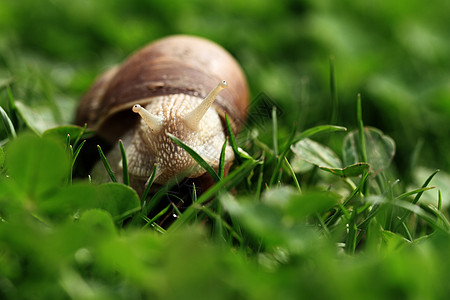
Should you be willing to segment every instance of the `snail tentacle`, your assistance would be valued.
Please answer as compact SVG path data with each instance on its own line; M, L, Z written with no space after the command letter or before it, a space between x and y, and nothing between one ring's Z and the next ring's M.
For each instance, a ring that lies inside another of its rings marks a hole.
M206 113L208 109L209 109L216 98L220 91L227 87L227 82L224 80L222 80L205 98L198 106L191 111L185 114L184 119L185 123L193 130L198 130L199 125L200 121Z
M132 107L133 112L138 113L154 133L158 133L162 128L162 125L163 119L160 117L152 114L144 108L138 104L137 104Z

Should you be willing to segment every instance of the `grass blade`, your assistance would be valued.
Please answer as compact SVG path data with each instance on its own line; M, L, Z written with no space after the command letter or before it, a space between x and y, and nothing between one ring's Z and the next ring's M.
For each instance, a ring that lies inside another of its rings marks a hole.
M106 157L103 152L100 146L98 145L97 144L98 151L103 164L112 181L114 182L118 182L117 179L114 174L108 162L107 161Z
M77 145L80 140L86 131L87 125L87 123L85 123L83 127L82 128L82 129L79 134L75 140L73 144L74 147L77 147Z
M430 183L433 178L440 170L438 169L439 170L435 170L427 179L422 186L422 188L423 188L427 187L429 183ZM412 203L415 204L418 202L424 191L420 191L416 196Z
M413 241L413 238L408 227L407 226L404 222L401 222L401 224L405 232L408 239L408 240Z
M190 154L193 159L203 168L209 173L215 182L219 182L220 178L214 169L194 150L180 140L172 134L168 133L169 137L173 140L172 141L183 149Z
M11 138L15 139L17 136L17 135L12 122L11 120L4 109L0 106L0 113L2 117L2 120L7 132L9 138Z
M276 106L273 106L272 112L273 130L272 136L274 152L274 156L277 157L278 157L278 130L277 117Z
M244 179L250 171L259 163L258 161L246 160L242 165L237 168L221 181L217 183L207 190L197 199L196 204L200 205L206 202L212 198L217 192L221 191L224 187L231 188ZM194 217L196 211L194 207L190 205L186 210L170 227L171 230L176 230L182 227Z
M299 136L295 137L291 143L292 144L294 144L303 139L314 135L320 133L328 133L338 131L347 131L346 127L331 125L318 125L320 126L313 127L302 132Z
M87 140L83 140L80 144L75 150L73 154L72 161L72 167L73 167L78 156L81 150L81 149L85 143L86 141Z
M197 197L197 192L196 187L194 182L191 184L193 185L192 194L192 201L193 203L197 202L198 198Z
M70 143L71 138L69 133L68 135L67 133L66 140L66 150L70 150L70 154L73 155L73 148Z
M345 245L345 249L347 253L352 254L355 252L357 241L357 227L356 223L357 213L357 209L356 205L353 209L353 212L350 220L348 225L348 229L349 231L347 236Z
M255 161L248 160L236 169L221 181L206 191L199 197L197 203L202 204L219 191L224 187L231 188L233 187L243 179L259 162Z
M66 148L66 151L68 151L70 156L72 160L72 162L69 169L68 176L68 181L70 185L72 184L73 180L73 168L74 164L73 155L73 149L72 145L69 145L69 149L67 150Z
M142 227L144 228L150 225L160 218L161 216L165 215L170 208L171 206L171 204L169 204L156 215L151 219L150 219L146 216L141 217L146 221L146 224Z
M362 109L361 98L361 94L358 94L357 99L357 118L358 128L360 139L360 143L361 143L360 147L361 151L362 162L367 162L367 156L365 139L364 128L362 117Z
M261 194L262 183L263 179L264 171L264 163L263 163L262 163L259 168L259 173L257 182L255 195L256 199L259 199ZM264 162L264 152L261 159Z
M422 193L427 190L433 189L436 187L424 187L404 193L400 195L395 198L396 200L400 200L408 197L415 194ZM412 203L414 204L418 202L416 200L414 203L414 199L411 203ZM416 197L417 199L417 196Z
M166 233L166 230L156 223L152 223L151 225L154 230L159 233L164 234Z
M294 183L300 193L302 193L302 190L296 176L294 171L287 158L285 156L284 158L285 162L294 181Z
M226 121L230 144L232 148L235 155L235 159L237 160L239 164L242 163L242 159L237 145L235 136L232 130L231 125L229 120L228 115L225 115L225 119Z
M287 154L290 150L291 145L293 144L293 140L296 132L295 126L294 126L290 136L289 137L283 147L283 149L280 155L274 155L275 157L276 162L276 166L273 172L269 182L269 186L271 186L276 182L280 181L282 173L281 172L281 165L284 161L283 157L287 156Z
M417 203L425 190L428 190L424 188L426 188L433 178L440 170L438 169L439 170L435 170L426 180L419 191L414 199L411 203L413 205ZM402 221L403 223L408 216L409 216L410 212L411 211L406 211L400 219L400 221L395 228L398 228L399 224L401 224Z
M225 154L227 143L227 139L225 139L225 141L222 147L220 157L218 169L218 175L220 179L223 179L224 175L225 159Z
M362 175L362 176L361 180L358 186L354 188L350 195L348 196L344 202L340 207L341 209L336 211L329 219L326 223L327 226L330 226L334 224L338 220L341 215L346 213L346 209L345 208L350 201L354 199L355 199L356 196L360 194L360 192L368 178L368 174L367 172Z
M121 140L119 140L119 144L121 155L122 161L123 179L123 184L128 185L129 185L129 175L127 161L126 153L124 148L123 141Z
M402 200L388 201L384 199L380 198L375 198L371 198L374 204L385 204L392 205L396 207L402 208L408 211L408 216L411 212L426 221L433 229L438 230L442 230L448 232L449 230L448 222L442 215L437 213L438 211L434 209L433 213L445 222L446 228L442 228L438 223L438 220L435 219L433 215L429 213L418 205ZM400 219L398 227L405 221Z
M438 192L438 205L437 207L440 212L442 208L442 202L441 189L439 189Z
M156 175L157 168L157 164L155 163L153 167L152 173L148 180L146 184L146 187L142 195L141 199L141 203L144 203L149 193L151 187L155 179Z
M217 213L205 206L200 206L196 209L202 210L207 216L216 221L216 223L223 227L230 232L230 233L240 244L243 242L243 238L236 232L234 228L223 219L221 215ZM223 230L224 229L220 228L219 231ZM219 232L222 234L223 237L223 233Z
M445 228L442 228L446 231L449 231L450 229L450 223L447 219L445 215L437 208L432 205L429 205L428 208L435 214L437 218L441 220Z
M361 162L366 163L367 163L367 154L366 147L365 134L363 121L362 114L362 110L361 95L362 94L358 93L357 100L357 115L358 131L360 139L361 158ZM366 196L368 195L369 187L368 182L366 182L362 189L361 194ZM364 172L368 172L370 171L366 171Z
M13 123L13 125L15 121L17 125L17 118L18 110L16 105L15 100L12 93L11 86L9 83L6 87L6 89L8 97L8 103L11 116Z

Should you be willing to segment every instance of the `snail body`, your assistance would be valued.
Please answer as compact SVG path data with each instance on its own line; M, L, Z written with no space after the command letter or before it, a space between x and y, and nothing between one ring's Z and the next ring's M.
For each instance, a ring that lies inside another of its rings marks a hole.
M151 174L155 163L157 167L155 183L163 184L173 178L198 177L204 174L205 170L194 161L187 152L175 144L168 134L173 135L195 150L199 154L213 167L217 168L222 147L226 140L225 114L229 117L232 129L236 135L246 118L249 93L245 77L239 65L229 53L217 44L202 38L181 35L164 38L152 43L133 54L121 65L112 68L99 77L83 98L77 111L76 124L86 124L113 145L121 138L125 142L129 173L132 187L140 191ZM225 152L225 166L230 167L234 157L231 149L228 145Z

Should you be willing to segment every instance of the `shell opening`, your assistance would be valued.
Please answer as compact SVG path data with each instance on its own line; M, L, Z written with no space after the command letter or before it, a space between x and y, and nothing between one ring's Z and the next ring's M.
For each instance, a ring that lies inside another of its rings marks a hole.
M198 130L198 126L201 120L211 106L214 101L221 90L222 90L228 86L227 81L223 80L214 88L198 106L184 116L184 121L190 128L194 130Z
M160 117L152 114L144 108L138 104L137 104L133 106L132 111L139 114L152 131L156 133L160 131L162 129L162 125L163 119Z

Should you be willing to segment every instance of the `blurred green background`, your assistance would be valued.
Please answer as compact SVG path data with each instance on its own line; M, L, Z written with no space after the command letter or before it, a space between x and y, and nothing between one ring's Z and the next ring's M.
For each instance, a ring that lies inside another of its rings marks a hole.
M357 94L362 93L365 124L377 127L393 137L398 147L395 159L401 173L409 169L414 149L420 149L418 164L431 168L450 169L449 141L450 131L450 28L448 18L450 1L425 2L416 0L382 1L342 1L324 0L290 1L248 0L209 1L199 0L188 1L176 0L128 1L0 0L0 104L4 105L7 100L5 85L12 82L13 96L44 115L45 110L51 111L53 120L44 124L71 123L77 102L98 74L150 41L171 34L181 33L198 35L211 39L224 46L238 59L247 74L254 102L258 102L263 95L275 102L281 111L280 132L287 134L295 121L300 130L313 125L329 123L331 118L330 59L333 56L339 104L337 123L352 128L356 126L355 107Z
M180 33L203 36L221 44L237 58L248 76L254 106L269 99L278 106L280 142L296 126L298 131L330 122L332 118L332 94L330 88L330 61L334 62L338 106L335 123L356 129L356 95L361 92L365 125L377 127L394 139L397 146L396 163L401 181L411 185L414 176L426 176L415 181L414 188L419 187L435 168L450 171L450 58L449 1L351 1L316 0L294 1L246 0L192 1L172 0L133 1L105 0L0 0L0 106L8 108L8 86L23 111L27 111L35 128L42 129L72 122L78 101L97 75L154 39ZM431 217L439 226L431 232L426 230L424 212L416 205L411 226L414 238L407 239L390 227L388 215L395 216L388 205L370 222L362 251L353 256L337 251L349 227L344 222L329 236L319 234L304 217L330 201L328 193L296 195L290 187L268 189L260 201L245 201L241 194L237 200L222 198L221 202L243 229L242 249L226 243L219 231L212 234L191 225L159 235L150 230L116 226L109 212L119 206L104 187L82 183L59 187L67 172L65 150L51 142L29 137L33 143L25 143L26 136L6 151L9 177L0 181L1 232L0 237L0 298L63 299L198 299L202 298L241 299L296 299L301 295L316 299L446 299L450 291L446 279L450 270L448 224ZM442 188L443 203L448 202L449 173L439 172L432 184ZM393 199L395 182L368 200ZM128 187L120 186L123 193L114 192L121 204L133 205ZM343 135L328 135L330 146L338 151ZM267 130L260 130L260 138L271 144L271 124L267 121ZM6 135L0 124L0 146ZM106 203L110 210L101 210L100 202ZM18 128L25 126L12 116Z

